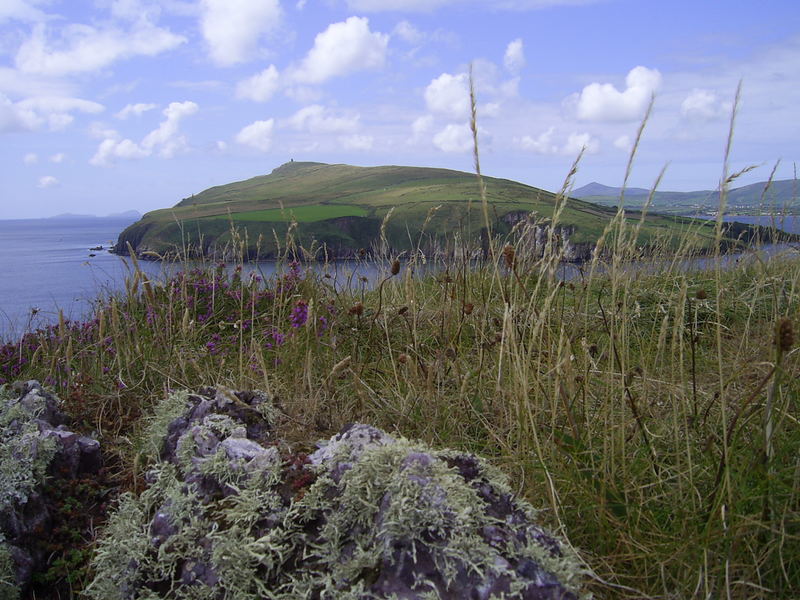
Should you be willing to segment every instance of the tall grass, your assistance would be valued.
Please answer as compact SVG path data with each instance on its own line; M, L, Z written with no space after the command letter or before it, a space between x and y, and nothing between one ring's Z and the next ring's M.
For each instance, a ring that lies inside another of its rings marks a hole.
M475 265L462 253L424 277L417 276L425 257L418 251L402 264L386 251L386 274L375 287L336 288L323 273L289 261L280 275L268 280L219 266L187 271L156 282L134 265L125 291L99 299L93 318L85 323L60 322L0 349L0 376L5 380L39 378L59 392L72 416L120 455L119 485L136 487L133 441L153 403L169 390L220 384L236 388L261 388L272 394L285 412L284 436L301 444L329 434L348 422L364 421L436 444L483 454L510 474L520 494L542 509L541 518L578 548L589 570L588 587L602 598L791 598L800 596L800 356L796 343L800 299L800 263L796 249L766 261L753 252L726 268L686 269L700 242L688 234L678 242L663 240L671 259L644 258L637 244L638 227L621 210L600 239L593 259L567 282L556 275L566 246L556 235L558 210L544 246L535 244L536 221L520 223L506 239L490 239L490 260Z

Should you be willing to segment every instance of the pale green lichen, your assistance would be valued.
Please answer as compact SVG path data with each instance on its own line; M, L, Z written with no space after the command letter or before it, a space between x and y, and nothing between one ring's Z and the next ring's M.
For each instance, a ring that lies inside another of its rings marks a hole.
M19 597L19 590L16 584L13 568L13 563L11 555L8 549L2 532L0 532L0 600L17 600Z
M170 423L180 416L186 411L189 395L188 391L182 390L169 395L155 406L138 440L139 456L149 463L157 460L161 452L164 440Z
M27 408L19 402L19 395L5 384L0 388L0 514L12 510L16 506L25 504L33 490L42 484L46 476L47 469L57 450L57 443L53 438L41 437L36 420L46 409L46 399L38 393L33 393L28 400L33 400ZM0 532L0 599L15 599L19 595L13 571L13 561L4 537Z
M151 473L151 487L137 499L127 495L110 521L93 563L98 575L86 592L93 598L147 597L150 589L169 589L169 597L180 599L213 598L263 598L285 600L310 597L355 600L378 597L370 591L369 577L391 561L395 542L409 548L414 562L418 553L426 553L447 587L466 574L478 578L501 577L508 582L510 592L496 594L494 598L513 597L531 583L516 573L511 562L530 559L554 575L569 590L578 593L581 569L566 547L555 553L535 542L530 531L525 544L511 534L501 543L487 541L481 533L485 527L509 525L486 514L487 505L476 489L445 461L462 456L452 452L441 452L401 439L365 448L359 457L351 457L346 445L328 461L314 468L317 479L287 507L277 491L281 468L277 455L256 473L226 456L221 443L214 454L197 459L198 440L241 436L241 424L219 415L189 427L178 442L179 465L159 463ZM232 488L235 493L224 498L200 500L195 484L182 483L179 472L194 470ZM473 459L478 468L475 480L502 495L511 494L504 476L481 460ZM150 524L159 512L168 517L173 529L166 539L153 541ZM414 586L420 598L437 598L435 583L420 575ZM513 504L532 528L534 510L519 500ZM337 481L329 470L340 461L348 462ZM190 585L179 581L196 572L202 574Z

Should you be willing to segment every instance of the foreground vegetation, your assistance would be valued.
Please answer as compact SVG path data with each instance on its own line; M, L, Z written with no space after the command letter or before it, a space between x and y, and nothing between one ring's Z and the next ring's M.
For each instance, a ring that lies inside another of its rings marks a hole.
M56 390L83 431L94 431L117 456L113 489L141 489L142 466L137 460L136 440L155 402L172 390L220 384L239 389L261 389L276 397L286 414L283 434L303 445L358 420L436 445L479 453L509 473L520 495L543 509L542 519L578 549L592 575L590 587L603 598L791 598L800 591L800 353L797 348L800 271L797 249L765 262L754 254L729 267L687 272L680 258L693 253L696 239L685 236L678 257L649 268L626 268L637 255L637 225L619 215L600 240L612 259L584 264L578 277L563 282L556 275L561 249L551 239L542 257L523 256L526 232L492 247L495 260L477 266L461 262L441 263L434 275L416 276L422 257L402 262L386 256L384 274L372 288L335 289L324 270L287 262L281 275L269 280L221 265L187 271L162 281L151 281L133 264L126 291L99 298L93 318L82 323L63 321L0 347L0 381L37 378ZM80 587L87 581L86 564L98 523L74 536L42 580Z

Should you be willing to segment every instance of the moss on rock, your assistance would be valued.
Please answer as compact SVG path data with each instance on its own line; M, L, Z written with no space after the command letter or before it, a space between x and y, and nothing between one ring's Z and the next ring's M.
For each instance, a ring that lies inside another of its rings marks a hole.
M208 598L337 599L406 598L493 598L567 599L579 597L581 572L577 562L559 541L536 525L533 508L512 496L503 476L476 456L435 450L365 425L351 425L310 455L279 455L270 420L276 413L265 396L218 389L180 399L187 409L166 427L157 462L148 474L149 488L138 497L126 495L108 524L93 563L97 574L87 593L97 599L166 597L184 599ZM164 401L174 407L178 403L174 397Z

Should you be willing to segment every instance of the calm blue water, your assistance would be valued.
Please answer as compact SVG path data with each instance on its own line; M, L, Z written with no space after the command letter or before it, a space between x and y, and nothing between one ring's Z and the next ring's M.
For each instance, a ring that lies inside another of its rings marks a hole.
M107 249L115 242L120 232L134 221L129 219L109 218L0 220L0 342L16 339L24 332L57 322L60 308L68 319L82 319L88 317L99 294L124 289L125 278L131 273L130 259L110 254ZM331 274L330 282L338 287L362 285L358 277L363 275L373 282L379 269L366 264L337 263L323 268ZM153 278L162 278L180 269L178 265L139 261L140 268ZM265 279L275 274L275 263L246 264L245 271L257 270ZM102 245L104 250L89 250Z
M45 219L0 221L0 342L13 339L28 330L56 322L60 308L68 319L82 319L90 314L93 302L101 292L121 290L130 271L129 259L110 254L107 250L93 251L88 249L101 245L106 249L115 242L119 233L131 223L130 219L107 218L61 220ZM332 272L335 285L345 287L363 275L374 281L378 269L362 264L356 267L346 264L333 265ZM162 277L165 271L175 271L175 266L141 262L141 268L152 277ZM800 233L800 216L786 218L781 224L788 231ZM729 217L727 219L750 223L772 224L771 217ZM276 268L272 262L247 267L259 270L264 277L272 276ZM568 278L574 269L567 269L561 276Z

